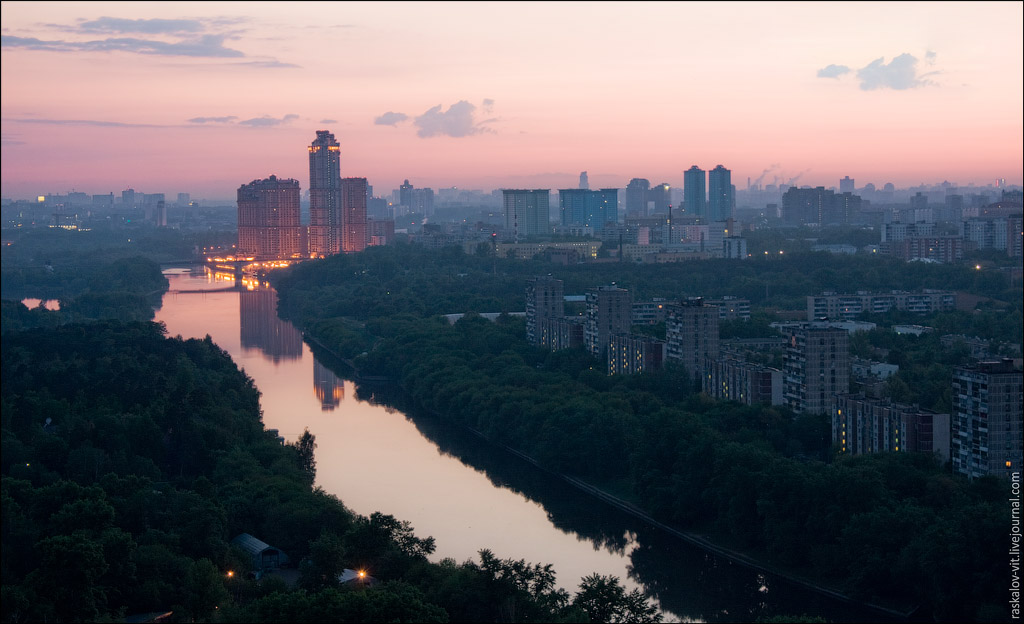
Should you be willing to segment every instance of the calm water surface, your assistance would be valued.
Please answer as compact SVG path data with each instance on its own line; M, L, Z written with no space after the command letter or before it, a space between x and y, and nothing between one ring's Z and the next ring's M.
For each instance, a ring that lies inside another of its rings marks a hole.
M317 484L341 499L353 511L365 515L380 511L411 522L418 536L434 536L438 548L432 558L476 559L479 549L488 548L499 557L553 564L559 585L573 593L582 577L595 572L619 577L627 588L638 587L659 604L668 621L748 621L781 613L820 615L834 621L862 621L875 616L709 555L591 498L479 440L419 417L415 422L361 389L340 378L313 355L297 328L276 316L276 294L272 289L227 290L233 283L218 280L211 274L169 270L170 289L156 315L171 336L202 337L209 334L255 382L260 390L265 427L276 429L288 441L295 441L307 427L316 437Z

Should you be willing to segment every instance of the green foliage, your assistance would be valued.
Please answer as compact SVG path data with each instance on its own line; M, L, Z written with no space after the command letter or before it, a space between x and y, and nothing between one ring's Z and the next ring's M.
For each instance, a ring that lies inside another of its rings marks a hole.
M494 324L470 314L452 327L432 316L444 312L522 309L525 277L547 272L564 281L567 294L612 281L633 291L635 299L684 293L744 296L759 305L804 309L806 295L824 290L951 288L1002 298L1012 317L1020 308L1019 284L1008 285L963 267L901 263L886 259L791 252L768 260L701 262L699 271L679 265L637 267L621 263L564 267L451 254L432 254L409 247L395 247L300 265L277 279L283 310L310 329L326 322L365 322L365 330L377 338L373 348L355 361L363 371L396 379L414 405L442 420L465 426L536 459L542 466L601 484L616 484L616 491L663 521L708 532L726 542L864 597L926 607L938 618L971 617L996 600L998 548L987 537L965 529L958 539L937 539L947 525L958 526L968 509L979 524L1005 527L1006 519L995 511L999 495L980 484L951 478L932 457L893 454L832 460L829 422L823 415L795 415L783 408L743 407L693 394L684 371L670 368L652 375L607 377L601 364L580 351L543 352L526 345L524 321L504 316ZM887 337L890 361L899 360L907 369L893 382L893 391L930 407L948 406L949 368L959 355L922 353L910 339ZM758 313L750 323L727 323L729 336L764 335L771 316ZM972 581L966 591L942 559L949 556ZM607 579L593 579L591 595L617 594ZM868 352L880 331L855 340L854 352Z

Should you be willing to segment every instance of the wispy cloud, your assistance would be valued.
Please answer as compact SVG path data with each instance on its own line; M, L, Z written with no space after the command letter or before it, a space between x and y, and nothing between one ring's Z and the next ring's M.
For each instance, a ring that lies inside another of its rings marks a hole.
M26 143L16 138L21 135L9 134L2 134L0 137L0 145L22 145Z
M247 66L259 68L268 68L272 69L283 68L301 68L302 66L297 64L278 61L276 60L267 60L263 61L248 61L236 63L232 65L241 66Z
M74 119L52 119L30 118L3 118L4 122L35 124L48 125L78 125L102 127L129 128L167 128L176 126L161 124L155 124L133 123L102 120Z
M405 121L409 118L407 114L389 111L379 116L374 119L374 124L379 125L386 125L395 126L399 123Z
M190 123L202 124L213 123L218 123L222 124L227 123L232 123L239 118L236 116L220 116L216 117L197 117L186 120Z
M127 19L104 16L94 19L80 19L71 24L42 24L48 28L62 31L69 34L52 40L28 36L4 35L0 38L2 48L65 53L98 52L118 52L173 57L200 58L250 58L245 52L228 46L225 42L238 39L245 31L237 28L246 18L160 19ZM294 68L299 66L263 56L234 65L261 68Z
M318 123L325 124L334 124L338 123L338 121L334 119L321 119Z
M851 72L850 68L844 65L831 64L817 71L817 77L822 78L838 78L839 76Z
M224 46L224 36L209 34L193 39L174 42L134 38L112 38L88 41L46 40L4 35L0 37L0 46L7 48L17 48L57 52L98 52L120 51L151 55L222 58L227 57L244 57L245 53Z
M295 114L287 114L280 118L276 118L265 115L260 117L248 119L239 122L237 124L252 127L271 127L283 125L299 118L299 115Z
M128 19L109 17L104 16L93 20L81 21L77 27L80 31L99 33L132 33L165 34L197 33L205 30L205 26L200 20L184 19Z

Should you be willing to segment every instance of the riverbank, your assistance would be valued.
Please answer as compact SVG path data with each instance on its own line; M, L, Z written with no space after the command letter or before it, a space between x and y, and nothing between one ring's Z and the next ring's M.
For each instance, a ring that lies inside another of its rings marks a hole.
M581 479L547 468L534 458L512 447L490 439L482 432L471 427L458 425L462 429L488 444L492 445L548 474L556 477L597 500L616 508L674 537L716 556L721 557L755 571L770 574L793 584L846 604L872 611L882 618L906 621L917 609L900 610L855 599L838 590L807 579L792 571L783 569L731 548L718 544L703 536L671 526L656 519L642 508ZM304 339L334 359L344 364L351 370L343 372L343 377L353 373L355 383L361 383L358 368L353 360L343 357L309 334L303 333ZM384 377L371 377L376 384L384 383L393 384L403 391L401 384ZM439 421L448 422L438 414L421 406L416 407Z

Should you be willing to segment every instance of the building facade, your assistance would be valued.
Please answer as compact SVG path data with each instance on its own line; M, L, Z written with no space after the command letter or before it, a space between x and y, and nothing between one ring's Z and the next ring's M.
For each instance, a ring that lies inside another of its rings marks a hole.
M367 214L368 186L366 178L344 178L341 185L342 191L341 248L342 252L349 253L363 251L367 245L368 238L367 227Z
M954 471L972 479L987 475L1009 478L1012 472L1020 472L1022 463L1022 425L1024 421L1024 405L1022 401L1022 372L1014 368L1012 360L980 362L975 366L954 368L952 383L951 459Z
M341 252L342 224L342 188L340 170L340 146L332 133L325 130L317 130L316 138L309 147L310 201L309 253L315 256L324 257Z
M784 401L794 412L803 413L825 414L830 413L835 395L849 393L850 362L849 351L849 334L845 330L817 324L811 324L791 331L784 356Z
M666 357L682 364L695 382L700 382L704 375L705 358L710 357L716 360L719 356L719 310L717 306L707 305L702 298L686 300L667 306L666 317Z
M731 181L731 171L722 165L718 165L708 173L708 212L707 216L710 221L725 221L733 216L735 200L733 187Z
M760 404L779 405L784 404L783 391L783 372L777 369L746 361L736 353L730 353L718 358L706 357L702 379L702 391L716 399L737 401L746 405L756 405Z
M596 357L603 358L612 336L621 333L629 333L631 326L631 296L628 290L611 285L588 290L586 294L586 311L584 327L584 345L587 351Z
M840 452L853 455L882 452L918 452L937 453L943 462L950 459L950 415L936 413L918 406L892 402L888 399L867 397L863 394L841 394L836 396L831 413L832 442Z
M662 368L664 360L665 348L665 342L658 339L646 336L627 334L616 334L610 338L608 350L608 375L627 375L653 371Z
M684 172L684 206L687 215L698 217L707 217L707 185L706 172L695 165Z
M827 293L807 297L807 320L811 321L823 318L853 320L863 313L882 314L894 309L924 314L941 311L951 311L956 309L957 297L955 292L947 291L925 290L921 292L894 291L887 293L875 293L859 292L855 294L845 294Z
M564 316L564 300L563 281L547 276L540 276L529 280L526 289L526 329L528 342L534 345L549 346L545 332L538 331L539 325L545 321L559 319Z
M238 255L262 260L274 260L295 258L304 255L302 247L302 228L300 218L300 194L299 181L292 179L279 179L273 175L263 180L255 180L240 187L237 192L238 224Z
M578 189L559 189L560 224L565 227L574 226L580 226L595 234L601 233L607 223L616 223L618 218L618 189L602 189L598 190Z
M625 192L625 208L627 216L646 217L648 214L648 193L650 189L650 183L648 180L639 178L632 178L626 187Z
M549 221L550 199L549 189L522 190L518 189L504 189L503 193L504 221L505 230L512 235L517 242L524 238L544 236L548 235L550 231Z

